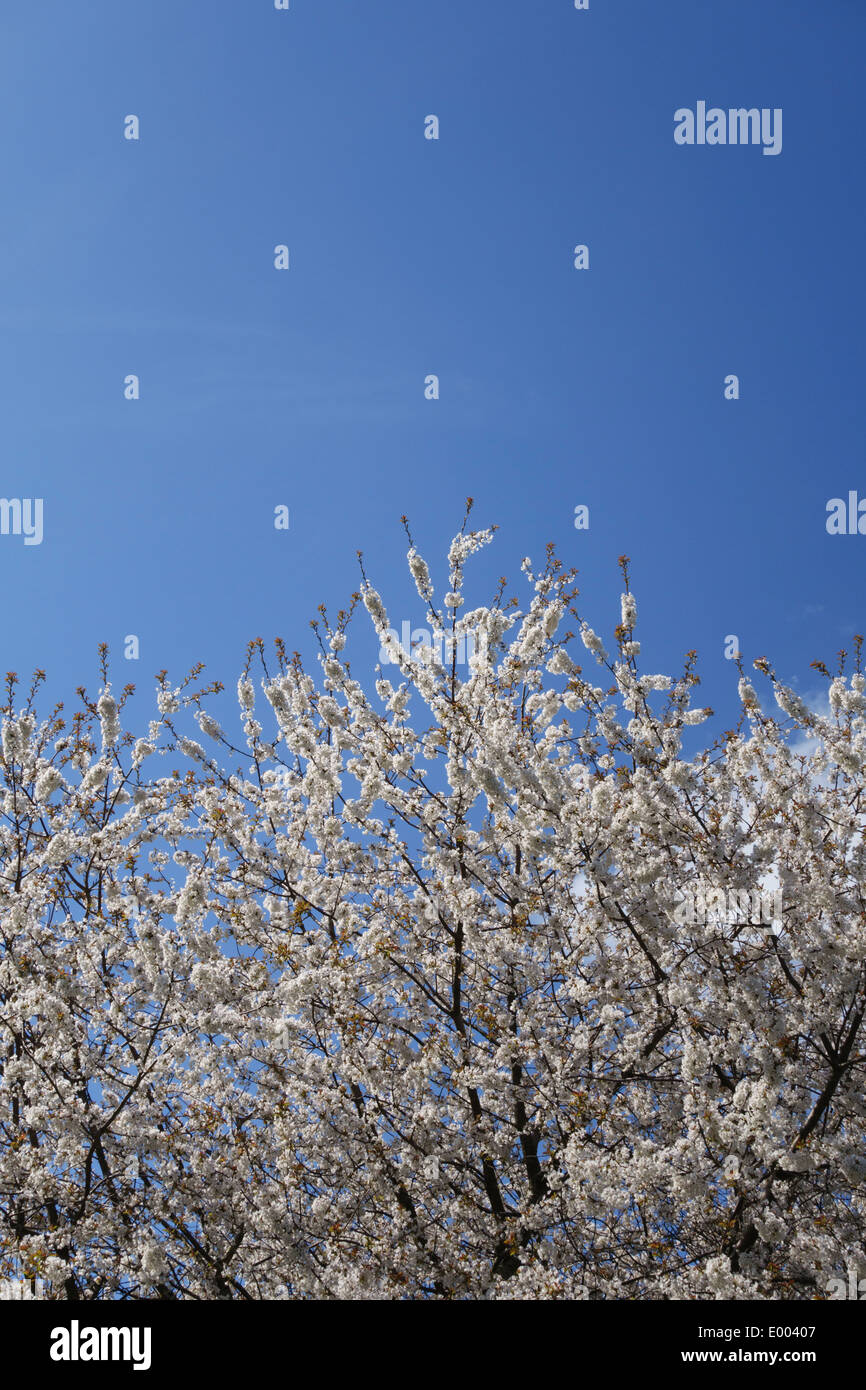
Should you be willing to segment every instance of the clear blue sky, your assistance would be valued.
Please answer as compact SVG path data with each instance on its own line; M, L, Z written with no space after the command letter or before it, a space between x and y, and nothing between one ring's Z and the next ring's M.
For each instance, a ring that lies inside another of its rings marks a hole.
M688 647L698 647L707 701L727 710L736 672L722 657L725 634L736 633L748 658L766 653L805 692L818 686L808 667L862 631L866 536L827 536L826 499L865 488L864 431L863 71L866 7L861 0L592 0L584 13L567 0L297 0L283 13L269 0L148 0L148 4L6 0L0 20L0 182L1 496L44 498L43 544L0 536L4 612L1 669L47 668L54 697L97 684L95 644L111 643L117 681L136 681L142 721L159 667L179 678L196 659L233 688L249 637L278 635L307 653L317 603L336 609L358 584L357 548L397 619L424 620L404 575L403 511L432 563L443 553L472 493L477 525L500 524L499 540L476 567L479 603L502 572L519 588L519 559L554 540L564 561L580 566L584 614L606 637L619 616L617 556L630 554L647 670L675 670ZM673 111L697 104L783 109L783 149L676 146ZM377 656L365 626L352 666ZM141 660L121 660L124 635L140 637ZM575 504L590 505L590 531L573 529ZM575 244L590 246L590 270L572 268ZM273 269L276 244L289 244L291 270ZM140 375L141 400L124 400L126 374ZM441 377L440 401L423 399L427 373ZM141 118L140 141L122 138L127 114ZM291 530L274 530L273 508L290 507ZM739 375L741 399L723 399L726 374ZM423 139L427 114L441 120L439 142Z

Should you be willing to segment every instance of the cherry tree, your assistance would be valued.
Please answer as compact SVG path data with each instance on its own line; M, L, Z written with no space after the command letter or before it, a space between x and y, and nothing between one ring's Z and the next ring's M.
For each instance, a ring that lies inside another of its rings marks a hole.
M42 1280L55 1298L342 1299L814 1299L851 1268L866 1276L864 1121L866 954L863 843L866 686L858 641L852 670L827 671L827 714L811 709L759 659L760 694L740 668L738 725L701 744L695 653L678 676L642 675L627 560L611 653L578 612L575 580L550 550L540 570L524 560L524 606L500 589L484 607L466 607L466 564L494 533L467 529L451 545L442 597L409 534L408 565L431 630L449 640L406 651L394 638L385 602L365 574L348 610L314 624L320 650L315 676L281 644L251 643L238 685L239 737L218 724L199 667L176 689L162 672L146 738L121 731L129 689L114 695L104 653L101 690L67 722L61 708L37 719L40 672L24 703L10 675L3 720L0 843L0 1276ZM349 640L365 611L391 661L362 682L348 661ZM771 921L734 907L769 885L780 910ZM701 894L724 907L685 916L675 905Z

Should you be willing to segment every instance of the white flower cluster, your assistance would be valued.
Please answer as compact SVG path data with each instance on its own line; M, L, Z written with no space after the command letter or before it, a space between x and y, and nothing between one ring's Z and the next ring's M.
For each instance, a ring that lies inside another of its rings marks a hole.
M100 717L103 747L108 748L115 746L120 736L121 729L117 702L107 688L97 702L97 709Z
M4 712L0 860L0 1195L9 1269L37 1265L49 1282L80 1298L311 1299L813 1299L866 1241L863 1118L866 1113L866 915L866 723L861 675L832 679L827 719L773 682L781 719L763 711L752 682L739 683L745 720L714 752L682 753L709 712L690 704L695 677L637 674L634 596L622 596L618 657L578 618L576 641L563 629L574 600L568 577L525 561L526 611L492 604L455 621L479 640L469 669L400 656L397 677L363 687L342 657L346 634L328 634L318 682L295 661L264 677L259 723L252 662L237 684L244 759L188 686L158 690L159 717L134 744L121 735L119 707L107 688L68 730ZM698 882L752 894L779 883L781 909L763 929L736 912L670 914ZM475 532L454 539L445 608L462 609L466 560L492 533ZM211 759L174 716L230 748L231 768ZM433 599L428 567L413 546L407 560L420 597ZM367 584L362 599L378 634L389 627L383 599ZM601 689L580 675L585 648L606 668Z

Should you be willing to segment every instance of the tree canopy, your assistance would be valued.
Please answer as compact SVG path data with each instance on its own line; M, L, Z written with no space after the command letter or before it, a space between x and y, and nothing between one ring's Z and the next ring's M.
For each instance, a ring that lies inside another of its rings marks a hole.
M866 946L863 843L866 685L857 644L852 669L827 673L827 713L812 710L760 659L759 693L740 667L738 724L696 752L696 654L677 677L642 675L627 560L613 655L578 613L575 583L550 550L540 571L524 561L525 606L505 599L505 581L484 607L465 606L466 561L493 536L464 526L448 551L448 587L440 600L411 536L408 563L432 630L448 640L407 650L394 638L384 600L365 578L347 611L315 623L321 653L315 676L281 644L251 643L237 689L242 733L235 743L207 709L219 686L159 677L157 714L143 738L121 728L131 687L115 693L104 652L101 689L69 718L60 707L40 716L41 671L26 696L10 673L3 716L0 841L0 1277L40 1278L52 1298L252 1299L814 1299L851 1266L866 1275L864 1117ZM365 608L391 661L364 683L351 671L346 643Z

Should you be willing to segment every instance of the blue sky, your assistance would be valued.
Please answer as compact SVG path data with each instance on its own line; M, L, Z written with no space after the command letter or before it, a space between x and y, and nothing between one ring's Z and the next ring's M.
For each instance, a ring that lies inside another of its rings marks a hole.
M476 562L470 606L484 601L501 573L522 597L519 561L554 541L564 562L580 567L581 611L607 637L619 616L617 556L630 554L646 670L676 672L687 648L698 648L706 701L729 713L737 674L722 655L726 634L736 634L748 659L765 654L805 692L818 688L808 662L831 657L862 628L866 537L826 534L826 500L865 488L862 60L866 35L863 0L592 0L584 13L567 0L296 0L282 13L268 0L88 0L87 6L7 0L0 19L2 496L44 498L43 544L0 535L0 576L6 596L1 669L46 668L54 698L97 683L96 643L112 645L115 681L137 683L140 722L151 714L152 673L165 666L179 679L196 660L233 689L248 638L282 636L290 649L312 650L308 622L322 600L334 611L358 585L357 549L396 620L424 621L405 574L402 512L435 571L471 493L476 525L499 524L497 543ZM698 103L783 109L783 150L675 145L674 111ZM350 652L357 675L378 650L363 613ZM126 634L140 637L140 661L121 659ZM575 244L590 246L590 270L573 269ZM141 400L124 400L126 374L140 376ZM290 531L273 529L275 505L290 507ZM740 400L723 399L726 374L740 376ZM274 246L290 246L290 270L274 269ZM126 115L140 117L140 140L123 139ZM440 376L440 400L424 400L427 374ZM577 503L590 506L589 531L573 527ZM440 140L424 139L426 115L440 117Z

